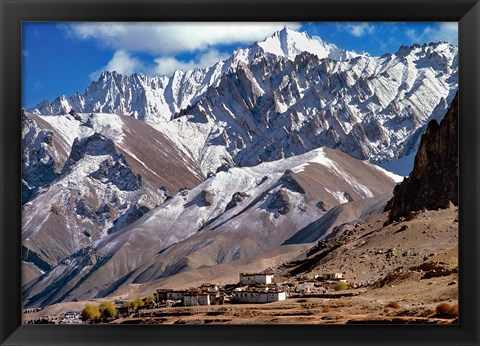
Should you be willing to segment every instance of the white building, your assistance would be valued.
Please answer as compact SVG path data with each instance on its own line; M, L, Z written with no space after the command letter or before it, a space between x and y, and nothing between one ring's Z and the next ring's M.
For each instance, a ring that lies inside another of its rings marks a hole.
M240 283L246 285L262 284L265 285L271 284L273 280L273 273L255 273L249 274L245 273L241 273L240 276Z
M76 319L80 318L80 313L78 312L66 312L64 315L65 318L68 319Z
M160 302L167 300L183 300L183 298L186 292L184 291L178 290L180 291L176 291L169 289L165 289L163 290L157 290L154 294L155 300L157 303Z
M190 293L184 295L183 300L185 306L209 305L211 304L210 297L211 296L207 293L195 294L190 294Z
M320 280L340 280L344 279L344 277L343 273L337 272L333 273L324 273L317 275L315 275L315 279Z
M269 291L267 290L265 291L247 290L245 291L235 291L234 294L235 299L237 302L248 303L266 303L284 300L286 300L286 291Z

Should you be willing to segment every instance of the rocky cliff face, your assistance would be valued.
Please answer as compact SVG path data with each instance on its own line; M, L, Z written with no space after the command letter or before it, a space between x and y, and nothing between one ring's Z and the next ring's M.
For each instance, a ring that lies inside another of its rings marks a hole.
M416 156L413 171L401 184L396 186L393 197L386 206L390 211L388 223L407 216L412 212L424 209L445 208L451 201L454 205L458 205L458 94L457 92L444 119L438 124L436 120L432 120L428 125L426 131L421 140L420 146Z

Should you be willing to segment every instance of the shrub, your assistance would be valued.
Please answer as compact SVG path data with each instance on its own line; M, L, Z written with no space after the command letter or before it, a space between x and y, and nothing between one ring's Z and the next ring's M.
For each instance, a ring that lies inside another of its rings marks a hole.
M150 308L154 306L155 304L155 298L152 296L148 296L141 300L143 301L145 306Z
M453 318L458 317L458 304L452 305L452 306L446 303L441 303L443 304L439 304L436 308L436 311L438 315L448 318Z
M449 313L450 309L451 308L449 304L445 303L444 303L437 305L436 310L437 314L442 315L447 315Z
M338 282L335 287L335 291L341 291L347 289L348 287L347 283L343 282Z
M450 316L453 318L459 317L458 316L458 304L454 304L456 305L451 306L450 312Z
M87 304L81 313L81 319L84 321L91 321L99 319L101 315L98 306L90 304Z
M130 303L130 308L135 311L144 306L145 305L144 301L137 297L135 300Z
M116 308L112 302L106 301L108 302L102 302L99 306L98 308L102 318L105 319L107 319L115 317L117 314Z
M394 301L391 301L387 303L386 306L388 308L398 309L400 307L398 303Z

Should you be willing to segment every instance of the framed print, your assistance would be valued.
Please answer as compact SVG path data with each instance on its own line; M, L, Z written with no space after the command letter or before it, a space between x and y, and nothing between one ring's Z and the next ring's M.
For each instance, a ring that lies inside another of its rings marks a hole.
M479 191L479 1L278 1L18 1L0 0L2 12L1 103L1 315L0 332L2 345L81 344L285 345L310 344L445 344L478 345Z

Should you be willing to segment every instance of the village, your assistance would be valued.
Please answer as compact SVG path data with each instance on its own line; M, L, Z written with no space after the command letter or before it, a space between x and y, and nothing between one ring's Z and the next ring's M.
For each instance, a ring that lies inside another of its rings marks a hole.
M291 297L300 297L306 294L324 294L335 289L335 288L341 281L346 286L338 286L336 290L347 288L343 273L331 273L316 275L314 280L306 280L298 282L274 282L274 273L270 272L265 273L240 273L238 284L232 284L223 286L219 286L212 284L204 284L199 287L194 289L184 290L160 289L156 291L154 295L156 303L160 304L168 302L179 304L184 306L207 305L217 305L229 303L249 303L258 304L267 303L285 300Z
M169 308L185 308L216 305L255 304L264 304L282 301L295 298L334 298L357 295L358 291L339 292L347 289L348 285L343 273L337 272L316 274L312 279L305 278L301 280L290 280L283 278L275 278L274 273L269 271L261 273L240 273L238 283L232 284L220 285L205 283L198 287L181 290L164 288L158 289L153 293L153 300L146 304L147 296L140 300L140 304L132 304L128 299L116 299L113 303L115 310L115 315L108 319L108 322L131 318L151 317L165 315L165 310ZM55 315L44 315L40 318L31 319L26 321L27 324L72 324L95 323L83 317L81 311L69 311ZM24 314L41 311L39 308L24 310Z

